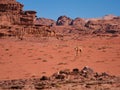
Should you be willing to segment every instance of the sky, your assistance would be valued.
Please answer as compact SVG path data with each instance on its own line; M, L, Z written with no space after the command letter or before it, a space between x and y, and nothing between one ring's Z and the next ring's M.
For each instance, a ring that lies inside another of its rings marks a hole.
M63 16L64 15L69 17L73 19L77 17L86 18L96 18L101 17L105 15L112 14L118 16L120 16L120 0L15 0L17 1L23 4L24 4L24 10L33 10L37 11L37 17L41 17L48 18L52 19L57 20L57 19L59 16Z

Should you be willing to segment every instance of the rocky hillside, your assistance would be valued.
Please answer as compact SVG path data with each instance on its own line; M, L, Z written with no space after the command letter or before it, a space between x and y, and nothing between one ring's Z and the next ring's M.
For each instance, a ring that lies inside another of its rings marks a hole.
M87 28L92 30L101 32L102 33L106 32L109 33L113 33L120 32L120 17L115 17L111 19L106 19L108 20L104 19L96 20L92 20L88 21L85 25L86 28L87 26ZM98 32L96 32L96 33L97 33Z
M73 26L75 30L82 31L87 31L87 33L89 33L88 31L91 31L91 33L96 34L102 33L103 34L107 33L112 34L120 33L120 17L115 16L111 15L107 15L101 18L87 19L88 20L81 18L76 18L73 20L69 18L68 20L66 16L66 20L65 17L58 18L58 19L57 21L62 21L63 21L64 18L64 22L65 23L66 23L65 25L71 26ZM58 25L61 25L59 24L58 23L58 22L57 22L57 26ZM63 27L64 25L64 24L60 24L62 25ZM68 24L67 24L68 22L70 23Z
M41 18L37 19L36 23L39 24L48 25L52 25L52 24L58 28L55 29L59 30L59 28L61 28L60 32L61 32L65 33L63 32L72 33L70 32L84 34L84 33L91 34L108 34L106 33L111 34L119 34L120 32L120 18L119 16L115 16L110 14L111 15L106 15L100 18L94 18L86 19L78 17L74 19L71 18L66 16L62 16L58 17L57 21L56 21L49 19Z
M15 0L4 0L0 1L0 37L5 36L16 36L16 33L19 38L22 34L22 37L34 36L55 36L56 33L62 32L62 34L73 34L71 33L84 35L87 34L119 34L120 32L120 18L119 16L111 15L112 14L99 18L94 18L86 19L78 17L74 19L71 18L64 15L65 16L61 16L55 21L51 19L43 18L36 18L36 11L30 10L24 11L23 9L24 5L20 3ZM11 31L12 33L12 34L10 33ZM53 34L54 32L54 35Z

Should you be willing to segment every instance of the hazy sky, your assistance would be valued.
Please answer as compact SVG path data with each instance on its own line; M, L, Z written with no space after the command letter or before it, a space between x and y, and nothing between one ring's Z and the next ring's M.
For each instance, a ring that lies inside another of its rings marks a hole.
M68 16L74 19L74 18L79 17L86 18L99 17L109 14L113 14L119 16L120 16L120 0L15 0L21 2L23 5L24 3L24 10L33 10L37 11L37 16L40 17L50 18L56 20L59 16L64 15Z

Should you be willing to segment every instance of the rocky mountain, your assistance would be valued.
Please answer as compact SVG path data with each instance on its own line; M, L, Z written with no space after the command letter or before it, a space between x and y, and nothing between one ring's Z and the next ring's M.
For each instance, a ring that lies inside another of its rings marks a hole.
M68 29L72 31L69 32L76 32L76 29L78 33L82 31L83 33L83 31L87 33L90 32L94 34L99 33L103 33L101 34L106 33L110 33L114 34L116 33L120 33L120 17L112 15L106 15L106 16L99 18L95 18L87 19L87 20L82 18L78 18L80 17L73 19L72 19L66 16L60 16L57 21L56 24L58 26L65 26L66 29L67 27L71 26L71 30L70 28ZM68 31L67 28L66 30ZM65 32L65 29L64 30Z

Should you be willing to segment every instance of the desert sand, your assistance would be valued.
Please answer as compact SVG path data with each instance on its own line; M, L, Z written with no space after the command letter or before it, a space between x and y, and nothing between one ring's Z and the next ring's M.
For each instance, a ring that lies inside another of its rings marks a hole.
M35 77L39 77L45 75L49 76L58 71L66 69L70 69L77 68L81 69L85 66L88 66L98 72L105 72L109 74L119 76L120 74L120 45L120 36L116 37L91 36L87 35L89 36L80 36L79 39L71 39L66 36L63 40L59 40L53 37L37 38L36 40L35 38L29 39L19 40L15 38L1 38L0 41L0 80L13 79L26 78ZM83 51L77 55L79 56L76 56L76 52L74 48L76 47L79 45L82 50Z

